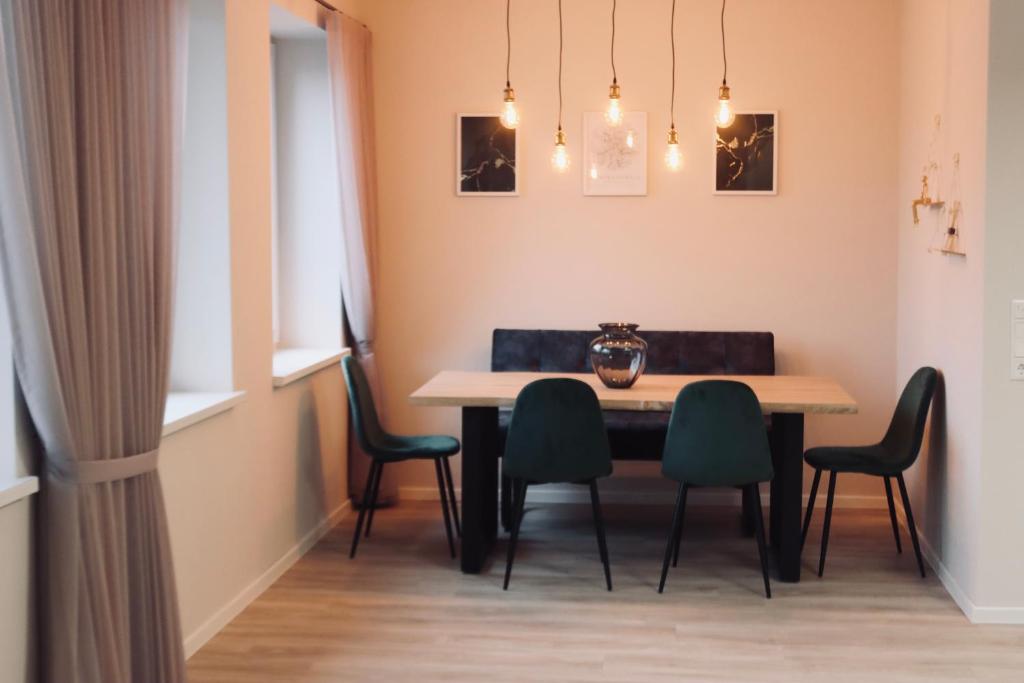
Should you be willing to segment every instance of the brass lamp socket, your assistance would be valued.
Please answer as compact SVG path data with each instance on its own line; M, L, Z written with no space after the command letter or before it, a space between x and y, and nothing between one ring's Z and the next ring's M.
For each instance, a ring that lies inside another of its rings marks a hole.
M730 100L730 90L729 86L722 84L719 89L719 100Z
M617 83L613 83L609 89L609 99L620 99L620 87Z
M566 143L566 137L564 132L560 127L556 134L556 145L564 146Z
M672 145L673 144L678 144L678 137L676 129L673 126L668 133L668 144Z
M513 87L508 87L504 89L504 102L515 102L515 95Z

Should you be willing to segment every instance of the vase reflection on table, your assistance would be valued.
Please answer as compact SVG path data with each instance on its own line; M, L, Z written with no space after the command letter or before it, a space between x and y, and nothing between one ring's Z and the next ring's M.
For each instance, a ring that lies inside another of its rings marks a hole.
M647 351L648 347L646 342L636 334L639 325L631 323L604 323L599 325L602 335L594 339L590 345L590 359L594 372L608 388L625 389L631 387L642 374L646 366Z

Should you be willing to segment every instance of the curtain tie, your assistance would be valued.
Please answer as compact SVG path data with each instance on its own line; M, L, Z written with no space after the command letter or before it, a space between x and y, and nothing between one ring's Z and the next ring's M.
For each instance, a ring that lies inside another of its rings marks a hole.
M356 355L361 358L374 353L374 340L370 339L361 340L356 342Z
M92 484L105 483L132 478L156 470L158 462L158 448L139 454L106 460L82 461L77 463L77 479L79 484Z

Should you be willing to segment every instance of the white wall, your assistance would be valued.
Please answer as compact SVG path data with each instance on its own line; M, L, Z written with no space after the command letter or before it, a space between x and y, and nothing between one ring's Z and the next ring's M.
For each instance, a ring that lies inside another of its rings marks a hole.
M5 682L14 683L30 683L35 680L35 582L33 577L34 557L34 546L31 536L33 517L33 500L23 499L17 502L0 508L0 546L4 559L0 564L0 671Z
M976 601L983 607L996 607L985 614L990 620L1024 622L1024 542L1024 496L1019 494L1024 477L1024 440L1018 430L1024 410L1024 382L1009 381L1010 331L1010 300L1024 298L1024 222L1019 201L1024 183L1024 138L1011 132L1019 127L1024 109L1024 45L1020 40L1024 23L1024 4L1016 0L992 0L988 102L987 191L985 242L983 381L982 410L982 490L979 520L983 563L980 571Z
M678 78L676 116L686 167L676 175L662 165L670 83L669 2L619 3L616 63L626 109L648 111L648 197L583 197L581 190L581 112L603 109L611 76L608 60L609 8L586 0L565 0L565 126L575 164L565 176L554 173L549 163L556 123L557 3L512 3L512 80L522 109L519 198L459 198L454 195L455 112L498 112L504 85L505 48L504 3L499 0L372 3L368 16L374 35L381 234L378 349L387 417L397 431L459 433L459 411L410 407L406 396L440 369L486 369L493 327L593 328L606 319L628 319L648 329L774 330L779 372L832 375L851 391L863 409L858 417L811 417L807 424L809 445L879 439L895 402L896 267L895 234L898 74L897 5L887 0L740 0L728 3L729 79L737 107L780 110L779 196L775 197L721 197L711 195L714 137L712 121L721 74L717 3L685 3L677 18ZM431 468L413 463L402 470L401 485L433 489ZM881 483L850 476L839 483L839 494L882 495ZM617 472L636 471L618 462Z

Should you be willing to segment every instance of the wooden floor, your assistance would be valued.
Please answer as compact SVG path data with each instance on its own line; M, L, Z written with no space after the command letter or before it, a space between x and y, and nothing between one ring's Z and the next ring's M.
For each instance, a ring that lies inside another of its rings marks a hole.
M606 592L587 506L529 505L509 592L501 591L504 542L500 542L493 565L479 577L462 575L447 553L437 504L407 503L377 512L372 535L353 562L346 557L355 516L350 514L332 533L188 662L191 683L299 683L337 681L560 681L734 681L757 682L1024 681L1024 627L971 626L930 572L928 580L918 578L907 538L904 555L896 555L886 512L836 510L824 580L814 575L820 526L813 527L804 560L804 581L798 584L773 583L773 600L763 598L755 541L741 536L736 512L721 507L689 510L679 567L670 573L665 594L655 593L670 509L605 506L615 592Z

